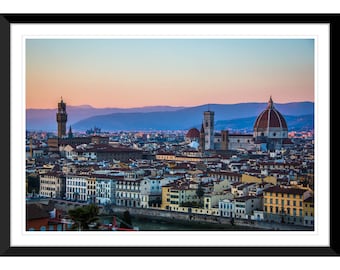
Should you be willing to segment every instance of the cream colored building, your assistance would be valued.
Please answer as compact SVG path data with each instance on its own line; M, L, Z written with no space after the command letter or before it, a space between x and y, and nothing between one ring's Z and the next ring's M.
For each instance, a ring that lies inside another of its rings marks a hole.
M61 174L53 172L48 172L48 173L40 175L40 189L39 194L42 196L50 197L51 198L62 198L65 196L66 186L65 180L65 176Z
M96 177L92 176L90 176L86 178L87 192L87 198L88 202L94 203L96 200Z

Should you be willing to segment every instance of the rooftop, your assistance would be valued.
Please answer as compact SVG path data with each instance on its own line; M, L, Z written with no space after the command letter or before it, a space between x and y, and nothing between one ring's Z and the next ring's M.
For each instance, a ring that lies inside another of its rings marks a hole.
M278 193L287 194L291 194L302 195L307 191L304 189L294 188L290 187L274 186L272 187L270 187L264 190L264 192Z

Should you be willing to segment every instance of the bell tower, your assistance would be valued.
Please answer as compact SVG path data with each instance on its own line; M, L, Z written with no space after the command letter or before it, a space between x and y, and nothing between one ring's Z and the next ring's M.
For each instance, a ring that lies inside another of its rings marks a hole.
M209 110L204 112L204 123L205 141L205 150L214 150L214 112Z
M62 98L61 96L61 100L58 104L58 111L56 115L56 119L58 124L58 137L61 138L65 136L66 136L66 126L67 118L66 107L66 103L64 103Z

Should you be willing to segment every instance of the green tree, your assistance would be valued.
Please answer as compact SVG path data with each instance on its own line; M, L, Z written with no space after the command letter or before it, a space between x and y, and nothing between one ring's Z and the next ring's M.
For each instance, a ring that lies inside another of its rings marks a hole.
M98 214L99 210L98 206L94 204L91 204L84 207L78 207L74 209L69 210L68 213L71 218L75 223L77 228L81 230L88 230L89 228L88 224L89 224L98 220Z
M27 182L26 189L27 187L26 192L29 193L33 193L38 194L40 190L40 177L36 174L30 174L26 176L26 184Z

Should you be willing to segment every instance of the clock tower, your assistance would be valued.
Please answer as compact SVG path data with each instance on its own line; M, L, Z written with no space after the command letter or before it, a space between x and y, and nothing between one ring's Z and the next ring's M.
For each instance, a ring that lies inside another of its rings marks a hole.
M66 107L66 103L64 103L62 98L61 96L61 100L58 104L58 111L56 115L56 119L58 124L58 137L61 138L65 136L66 136L66 126L67 118Z

